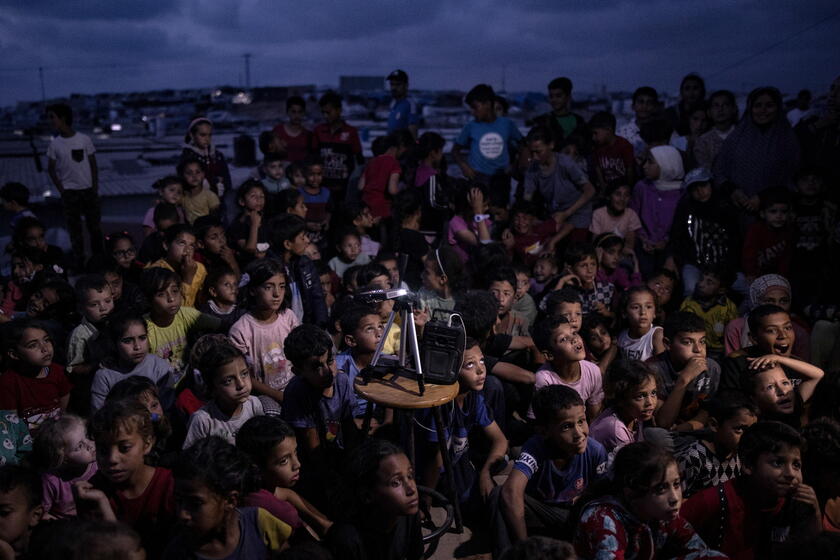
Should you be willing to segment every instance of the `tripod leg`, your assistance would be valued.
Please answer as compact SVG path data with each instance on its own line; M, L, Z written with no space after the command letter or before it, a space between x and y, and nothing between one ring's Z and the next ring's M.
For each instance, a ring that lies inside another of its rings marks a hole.
M392 310L383 332L382 338L380 340L370 364L372 366L376 366L381 355L383 351L384 346L389 333L395 320L396 314L395 310Z
M362 434L362 438L365 439L368 437L369 432L372 418L373 414L374 404L372 401L367 401L364 418L363 417Z
M447 442L444 431L442 415L439 407L433 407L433 411L436 427L437 437L445 471L446 473L448 485L451 490L451 494L450 498L453 504L456 528L456 533L463 533L463 524L458 493L455 484L454 473L450 455L449 457Z

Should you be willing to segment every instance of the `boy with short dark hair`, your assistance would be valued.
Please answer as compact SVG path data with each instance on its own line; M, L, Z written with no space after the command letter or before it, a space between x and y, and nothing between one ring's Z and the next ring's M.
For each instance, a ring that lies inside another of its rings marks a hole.
M44 513L44 508L42 504L42 486L41 479L34 469L17 465L5 465L0 467L0 544L0 558L24 558L29 545L29 539L33 529L41 520Z
M353 440L356 430L353 421L353 410L356 400L352 384L349 376L337 374L332 338L324 331L315 325L303 324L290 331L284 343L284 353L292 364L292 370L295 375L284 391L283 419L294 428L298 441L302 443L307 456L312 459L315 453L323 452L327 445L345 449Z
M640 133L640 127L649 122L655 117L660 108L657 90L649 86L642 86L635 90L632 97L632 109L635 115L632 119L617 130L616 134L630 142L633 146L635 156L638 161L642 160L647 150L647 145Z
M496 334L506 334L516 337L528 337L529 333L524 320L512 311L517 286L516 275L511 267L502 267L490 271L486 280L487 289L491 293L498 303L498 320L494 329Z
M686 298L680 306L680 310L692 313L701 318L705 322L706 342L706 348L709 355L716 359L722 358L724 351L724 330L727 323L738 317L738 311L734 302L727 297L727 289L733 279L726 269L720 265L707 265L700 268L700 278L695 286L693 295Z
M68 340L65 371L74 386L71 396L72 407L78 414L85 414L89 409L90 385L93 375L107 351L106 345L100 339L100 332L107 327L107 321L114 308L114 300L110 285L102 275L94 274L80 277L75 286L82 321L72 332Z
M572 327L574 331L579 331L582 325L583 319L583 302L580 293L577 289L570 287L565 287L561 289L553 291L546 297L544 308L547 316L553 318L562 317L566 319Z
M619 182L623 184L632 185L636 184L636 163L633 146L627 139L616 135L616 119L611 113L603 111L595 114L591 119L589 125L594 146L592 157L594 165L594 179L600 192L604 193L607 185Z
M569 509L590 485L604 477L606 472L607 452L601 444L588 436L589 430L583 400L574 389L561 385L551 385L538 390L534 397L533 404L537 433L526 441L511 473L500 491L500 507L503 519L494 511L494 527L497 539L494 544L494 549L503 550L513 542L527 538L530 529L550 530L562 537L569 529Z
M72 128L73 118L72 110L67 104L55 104L47 107L47 114L54 129L58 132L58 136L52 138L47 151L49 176L61 195L68 230L76 262L81 264L84 260L84 240L82 230L82 217L84 216L90 239L90 246L93 254L101 254L103 250L103 236L101 228L101 208L98 190L98 170L95 155L95 148L89 136L78 132Z
M792 357L792 352L796 337L790 313L778 306L770 304L756 306L749 314L747 323L750 330L751 345L732 353L721 361L721 381L718 390L742 390L741 380L745 371L750 369L751 362L757 358L770 354L786 357ZM799 380L800 376L782 364L782 368L790 379Z
M306 225L303 219L295 215L285 214L273 219L269 226L272 249L286 266L287 289L291 291L291 307L293 311L302 322L325 327L328 321L328 314L324 295L317 270L312 261L304 255L309 241L306 232Z
M588 134L586 128L586 121L578 114L570 111L573 86L572 81L566 77L558 77L551 80L547 86L548 94L548 100L553 110L534 119L534 126L544 126L549 128L554 145L558 151L567 139L575 137L583 141L584 148L581 155L585 155L589 152L586 148Z
M648 364L657 376L658 397L664 402L656 413L657 425L666 429L691 430L702 428L706 420L705 411L701 410L702 402L712 397L717 391L721 373L720 367L716 361L707 357L707 337L706 326L702 318L690 312L680 311L669 316L664 323L663 332L663 340L666 350L650 360Z
M760 221L754 223L748 228L744 241L741 264L748 283L763 274L774 273L788 277L795 244L795 232L791 223L792 195L785 187L768 188L760 194Z
M477 181L487 186L490 194L490 206L497 208L507 208L510 194L510 182L509 167L518 152L522 136L515 124L506 117L497 117L494 107L495 94L491 85L479 84L470 90L465 98L466 104L470 107L474 120L465 125L454 142L451 154L466 178ZM463 153L464 149L470 150L466 158Z
M290 188L291 184L289 180L285 175L285 169L287 161L283 154L275 152L268 152L254 174L254 178L258 179L266 189L270 197L274 197L281 191L285 189Z
M775 554L783 543L814 537L822 528L819 504L814 489L802 482L801 457L804 441L793 428L778 422L759 422L746 430L738 445L742 475L715 487L708 488L696 494L683 503L680 513L692 525L707 544L734 559L758 559L780 557Z
M155 230L144 239L138 254L138 260L142 263L149 263L157 261L165 256L164 242L165 236L165 231L174 225L181 223L181 219L178 208L175 204L164 202L160 202L155 207L153 213L153 221L155 225Z
M360 372L366 367L370 365L374 354L383 334L383 324L379 312L374 308L367 305L357 304L345 310L340 317L340 326L344 344L347 348L336 356L336 363L339 373L344 373L350 380L352 384ZM367 407L367 401L359 396L354 409L354 415L357 419L363 416Z
M286 154L287 160L293 163L300 162L307 158L310 152L312 132L303 126L303 122L306 117L306 102L302 97L295 95L287 98L285 102L287 122L276 125L272 131L278 140L279 145Z
M4 209L12 214L9 220L10 229L14 232L17 224L20 219L24 217L36 217L29 207L29 189L23 184L16 182L7 182L0 190L0 200Z
M331 90L325 93L319 100L319 105L325 122L316 125L313 131L311 151L319 156L324 163L323 169L324 185L332 191L338 200L343 200L343 194L347 186L348 181L356 167L364 162L361 144L357 129L342 119L342 97L337 93Z
M707 429L700 433L699 437L684 447L677 449L675 453L684 485L683 496L686 498L706 488L717 486L731 479L737 478L741 473L741 463L737 452L738 444L744 431L757 421L757 408L751 400L735 392L730 391L703 403L703 407L708 416Z

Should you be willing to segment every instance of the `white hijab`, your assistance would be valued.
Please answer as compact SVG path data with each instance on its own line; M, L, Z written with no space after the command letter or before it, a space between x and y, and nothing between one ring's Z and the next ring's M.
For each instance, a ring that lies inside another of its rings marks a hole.
M681 189L682 184L682 180L685 175L682 158L679 151L672 146L664 145L651 148L651 153L660 168L660 177L655 182L656 188L661 191L669 191Z

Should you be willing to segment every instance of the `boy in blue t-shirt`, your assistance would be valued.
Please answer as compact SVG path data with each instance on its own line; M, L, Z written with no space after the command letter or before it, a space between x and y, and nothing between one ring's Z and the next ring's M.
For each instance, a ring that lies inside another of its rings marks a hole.
M469 502L475 506L489 496L494 487L490 468L498 462L504 460L508 442L498 425L491 417L482 393L486 377L484 357L478 342L468 337L459 374L459 392L454 401L454 407L443 409L444 431L455 477L455 489L462 504ZM437 486L443 462L439 449L436 429L431 410L427 408L426 413L419 421L430 429L427 433L427 451L424 455L429 459L422 473L423 485L432 488ZM489 441L489 452L477 477L470 456L469 434L475 428L480 428ZM476 511L476 507L468 507L465 516L472 511ZM474 491L477 482L480 495Z
M500 491L499 511L493 514L496 538L495 546L503 550L513 542L527 538L530 529L550 530L558 538L567 538L569 510L586 488L604 476L607 463L606 449L595 440L588 437L589 429L583 400L574 389L561 385L549 385L537 391L532 402L538 433L526 441L510 475Z
M480 84L469 90L465 100L475 118L465 126L455 140L451 153L466 178L477 181L489 187L492 208L507 208L510 194L510 179L509 168L512 160L517 156L522 139L522 135L513 122L506 117L497 117L494 109L495 93L490 85ZM469 149L468 157L464 158L463 149Z
M370 365L376 349L383 334L383 325L381 317L375 308L362 304L349 306L340 316L340 327L346 349L337 355L336 360L338 371L346 375L352 386L355 379L362 369ZM367 407L367 401L361 397L357 397L354 413L355 418L363 418Z

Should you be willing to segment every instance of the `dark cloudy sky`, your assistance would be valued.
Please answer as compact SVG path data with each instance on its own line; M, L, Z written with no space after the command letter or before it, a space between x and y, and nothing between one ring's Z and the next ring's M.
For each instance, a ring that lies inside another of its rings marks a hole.
M37 68L44 66L47 97L79 92L118 91L238 84L244 79L242 53L252 52L252 85L337 84L339 74L383 75L395 67L407 69L416 88L467 88L480 81L499 87L504 73L508 90L543 89L549 78L564 74L573 78L579 91L591 91L605 83L609 89L631 89L644 83L674 92L682 75L693 70L708 78L709 88L726 87L744 91L755 85L773 84L790 93L804 86L823 93L840 70L840 4L835 0L644 0L628 1L606 0L316 0L309 2L278 0L0 0L0 105L41 97ZM726 68L781 41L778 45L733 68Z

